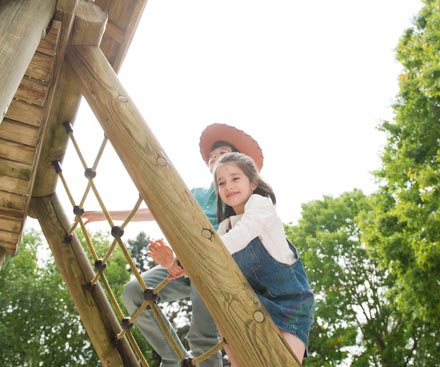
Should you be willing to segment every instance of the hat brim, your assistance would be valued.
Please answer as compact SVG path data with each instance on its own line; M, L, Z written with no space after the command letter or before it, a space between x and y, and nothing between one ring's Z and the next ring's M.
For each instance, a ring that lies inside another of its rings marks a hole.
M215 123L208 126L202 133L200 139L200 150L203 160L208 163L213 144L219 141L224 141L234 146L240 152L247 155L253 159L258 169L261 170L263 166L264 157L263 156L262 150L257 142L252 137L241 130L226 124Z

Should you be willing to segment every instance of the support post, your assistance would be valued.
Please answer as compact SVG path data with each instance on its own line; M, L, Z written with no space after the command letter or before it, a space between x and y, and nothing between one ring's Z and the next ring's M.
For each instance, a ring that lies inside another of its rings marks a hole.
M69 222L55 193L51 196L40 198L33 198L31 202L32 210L39 222L63 278L75 304L84 326L103 366L109 367L118 366L139 366L135 356L126 338L120 340L116 343L116 335L120 332L121 328L107 299L100 285L91 286L90 282L94 276L94 272L86 255L77 237L74 234L68 242L65 237L69 229Z
M0 123L1 123L32 58L55 12L56 0L1 0L0 5L0 102Z
M67 53L66 59L76 77L80 90L94 112L136 186L196 287L224 337L230 345L242 367L273 367L300 366L276 327L210 223L175 169L168 157L119 81L115 73L98 47L82 46L73 46Z

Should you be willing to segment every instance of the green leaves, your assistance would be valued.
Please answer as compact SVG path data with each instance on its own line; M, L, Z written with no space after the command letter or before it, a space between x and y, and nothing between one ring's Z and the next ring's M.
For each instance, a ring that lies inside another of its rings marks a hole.
M440 292L435 280L440 279L440 211L440 123L440 1L425 1L425 6L415 20L415 28L406 32L399 43L397 57L404 67L401 79L398 103L395 106L396 117L395 122L383 124L383 128L389 135L383 158L383 168L377 175L385 179L386 184L381 187L375 199L377 204L375 214L366 221L364 228L370 239L375 239L370 244L382 256L378 259L383 268L390 269L397 278L399 300L398 305L410 320L417 318L417 322L439 324L440 318ZM382 205L391 202L392 197L392 205Z
M302 205L302 218L296 226L287 227L288 236L297 247L306 267L306 270L317 300L316 321L312 328L311 337L311 357L306 361L309 366L339 366L346 359L352 359L352 366L367 366L378 362L388 347L386 340L391 334L399 331L395 329L391 330L385 321L391 312L383 291L389 284L387 273L379 270L376 261L370 257L365 245L361 238L361 234L357 221L360 214L371 210L371 205L367 197L358 189L337 198L325 197L321 200Z
M62 366L95 365L99 363L94 351L81 324L74 305L53 262L46 256L39 256L45 248L40 236L37 232L32 231L25 233L17 255L13 257L8 257L0 273L0 346L0 359L4 367L15 366Z

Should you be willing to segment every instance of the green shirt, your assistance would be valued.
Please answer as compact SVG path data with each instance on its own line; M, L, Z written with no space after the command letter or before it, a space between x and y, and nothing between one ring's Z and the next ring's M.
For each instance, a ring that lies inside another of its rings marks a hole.
M217 212L217 193L215 192L214 185L212 184L207 188L193 188L191 191L196 200L207 217L215 229L216 231L218 227Z

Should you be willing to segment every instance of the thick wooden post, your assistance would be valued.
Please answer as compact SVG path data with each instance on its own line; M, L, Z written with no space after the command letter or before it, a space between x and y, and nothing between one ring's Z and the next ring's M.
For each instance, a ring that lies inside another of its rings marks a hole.
M32 209L38 220L60 271L79 313L84 326L103 366L111 367L118 366L139 366L135 356L131 348L125 338L115 343L116 336L121 329L112 309L99 283L93 286L89 285L94 276L94 272L86 255L77 237L73 236L70 241L66 241L65 237L71 226L55 193L54 195L42 198L32 198L31 203Z
M98 47L74 46L67 52L66 59L77 78L81 91L100 122L105 132L121 159L131 177L200 294L222 333L237 356L239 362L242 367L276 367L299 366L293 354L284 341L275 325L264 309L208 220L178 174L159 143L124 89L113 70Z
M44 37L46 29L54 15L55 11L56 0L1 0L0 5L0 103L0 124L3 119L30 62L39 44L40 40Z

